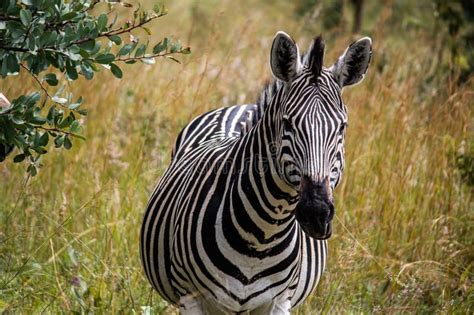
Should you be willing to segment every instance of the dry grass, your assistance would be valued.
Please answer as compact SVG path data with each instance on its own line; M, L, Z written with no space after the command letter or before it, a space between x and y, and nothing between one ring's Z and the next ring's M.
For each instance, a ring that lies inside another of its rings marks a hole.
M119 81L104 72L92 82L82 81L72 87L75 94L85 95L90 113L87 119L86 142L77 142L71 151L50 150L39 175L25 184L25 169L10 162L0 165L3 182L0 191L0 311L33 312L70 312L127 313L145 311L172 312L150 288L142 273L138 253L138 232L148 196L167 164L174 140L181 127L197 114L220 106L254 101L264 81L270 77L267 58L273 34L282 29L293 35L303 49L320 30L311 31L311 21L298 19L293 14L293 5L287 2L226 1L184 1L170 5L170 15L157 24L155 32L158 36L174 34L193 47L194 53L178 65L163 61L152 67L141 65L126 68L124 80ZM387 7L367 21L366 30L374 39L374 59L365 82L344 92L344 99L350 110L345 176L336 193L338 208L334 237L329 242L330 258L327 271L315 293L296 313L311 314L319 310L323 313L392 313L413 312L472 313L474 306L473 268L474 252L474 221L472 189L462 184L453 162L456 152L473 139L473 81L460 88L437 64L432 51L435 46L427 28L413 28L405 32L393 18L391 6ZM330 65L352 39L343 31L336 36L326 35L328 51L326 65ZM2 81L0 90L9 97L35 88L26 76Z

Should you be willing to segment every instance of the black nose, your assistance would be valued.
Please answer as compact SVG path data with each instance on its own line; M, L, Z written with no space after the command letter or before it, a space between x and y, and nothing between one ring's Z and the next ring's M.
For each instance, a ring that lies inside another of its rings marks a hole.
M331 197L327 180L321 181L312 180L310 177L304 176L301 182L300 199L295 210L296 219L305 233L311 237L318 239L326 239L330 237L332 233L332 221L335 211L333 202Z

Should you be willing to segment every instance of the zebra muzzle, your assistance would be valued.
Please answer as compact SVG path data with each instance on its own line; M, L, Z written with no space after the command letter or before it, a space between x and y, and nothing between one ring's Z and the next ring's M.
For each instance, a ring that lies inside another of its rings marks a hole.
M320 181L314 180L307 176L303 176L300 187L300 199L295 210L295 216L297 221L305 233L309 236L316 239L326 239L330 237L332 233L332 221L335 211L334 206L327 181Z

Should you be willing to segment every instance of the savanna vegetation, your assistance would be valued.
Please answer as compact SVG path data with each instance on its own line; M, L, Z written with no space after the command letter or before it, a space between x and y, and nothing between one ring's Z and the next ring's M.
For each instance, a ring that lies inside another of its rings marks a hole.
M329 242L330 257L327 270L314 294L294 313L472 313L474 309L474 231L473 190L474 176L473 107L474 101L473 10L469 1L404 1L364 1L359 29L354 26L354 1L248 1L187 0L166 3L170 13L148 27L153 31L150 40L156 42L171 34L193 48L193 54L180 57L181 64L162 60L153 65L141 64L123 65L123 80L116 79L110 71L100 71L91 82L80 76L67 88L75 95L82 95L89 115L81 117L85 140L75 139L70 150L57 150L51 142L36 177L28 175L25 164L12 163L12 153L0 166L0 313L175 313L150 287L142 272L138 252L138 236L142 215L151 192L167 165L175 138L182 127L196 115L220 106L254 102L265 81L271 78L268 60L271 41L276 31L283 30L292 35L305 50L314 36L322 33L326 41L326 66L330 66L353 39L366 34L374 39L374 53L368 75L360 85L345 90L343 96L349 110L345 175L335 194L337 204L333 238ZM27 72L0 80L0 92L10 99L37 89L37 83ZM141 0L142 7L153 7L152 1ZM103 9L99 4L93 11L98 17ZM148 36L144 30L137 30L136 36Z

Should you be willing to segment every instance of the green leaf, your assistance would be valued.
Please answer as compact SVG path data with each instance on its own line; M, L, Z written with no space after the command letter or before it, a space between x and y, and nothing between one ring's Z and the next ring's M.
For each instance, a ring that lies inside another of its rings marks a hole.
M67 150L71 149L72 145L72 144L68 136L65 136L64 141L64 146Z
M48 144L49 140L49 136L48 132L44 132L42 136L39 139L38 145L39 144L41 146L46 146Z
M34 116L30 119L30 123L37 125L43 125L47 121L44 117L38 116Z
M145 27L142 26L141 28L150 36L152 34L149 28Z
M30 34L27 39L26 44L28 48L31 52L32 54L36 53L37 46L36 43L36 38L31 34Z
M36 146L40 146L39 141L40 143L40 138L41 136L39 132L37 132L34 134L33 145Z
M42 47L50 45L56 41L57 40L57 36L58 34L54 31L52 32L46 32L42 33L39 37L38 44L41 48Z
M18 148L22 150L26 155L26 153L28 149L27 147L28 147L27 143L25 141L24 137L20 136L21 135L16 135L13 140L13 141Z
M79 48L79 55L83 58L81 59L86 59L90 58L90 56L89 52L88 52L85 50L81 48L80 50Z
M37 174L37 170L35 165L31 164L30 164L27 169L27 172L32 176L36 176Z
M79 47L89 52L94 50L96 45L96 42L92 39L91 39L79 44Z
M8 72L12 74L20 71L20 68L18 60L16 55L12 54L7 55L6 64Z
M53 73L49 73L44 76L44 80L51 86L57 86L58 82L56 75Z
M66 73L69 79L72 80L76 80L78 79L78 75L75 67L71 62L67 62L66 65Z
M117 35L113 35L109 37L109 41L110 39L114 44L119 45L121 45L122 41L121 37Z
M91 80L93 78L94 74L93 70L92 69L88 64L84 63L85 64L81 64L81 73L87 80Z
M103 13L103 14L100 15L97 21L97 27L99 31L100 32L104 30L107 24L107 15Z
M7 22L7 28L10 33L11 38L16 39L14 40L24 37L26 30L25 26L21 23L17 21L12 20Z
M146 51L147 45L143 44L141 45L137 48L137 49L135 53L135 57L139 57L144 55L145 51Z
M58 148L62 146L64 142L65 136L59 136L57 137L56 137L54 141L56 149L57 148Z
M161 42L154 46L153 50L153 54L158 54L164 51L168 48L169 39L167 38L166 38L161 41Z
M11 119L12 122L16 125L21 125L25 123L24 120L21 119L21 118L13 116Z
M31 94L27 96L27 101L32 103L32 104L36 102L41 98L41 94L38 92L35 92L31 93Z
M81 109L77 111L80 115L85 116L86 116L88 112L87 111L86 109Z
M15 162L13 163L18 163L22 162L25 158L26 157L25 154L19 154L15 156L13 160Z
M34 147L36 146L32 147L32 149L36 152L40 154L44 154L48 152L47 151L45 148L41 147Z
M76 109L82 104L83 100L82 96L81 95L75 103L72 103L68 105L69 109L74 110Z
M127 44L123 46L119 51L117 55L118 56L122 56L126 55L130 53L132 49L132 45L131 44Z
M27 26L31 23L32 19L32 14L30 10L28 10L22 9L20 12L20 18L23 25Z
M74 120L76 121L73 121L70 127L70 131L74 133L79 132L80 130L80 124L78 120Z
M172 60L175 62L180 64L181 62L179 60L172 56L168 55L165 57Z
M115 60L115 56L113 54L107 53L109 54L104 54L98 55L95 59L96 62L102 64L109 64Z
M100 70L99 66L95 63L91 61L84 63L86 64L95 72L101 71Z
M153 8L153 10L156 14L160 14L163 10L164 9L164 5L160 4L155 4Z
M78 13L74 11L70 11L61 16L61 20L63 21L70 20L77 16L78 14Z
M59 125L58 127L62 129L66 128L70 126L74 119L70 116L69 116L63 120Z
M46 117L49 124L53 124L53 119L56 112L56 108L53 104L53 106L51 106Z
M2 126L4 129L4 136L7 141L7 142L12 143L14 138L16 135L15 129L12 123L7 120L5 124Z
M170 49L170 52L173 53L179 52L182 48L181 43L179 41L175 41L177 42L173 43Z
M110 63L110 69L113 74L116 78L121 79L123 75L122 71L116 64L112 63L111 65Z

